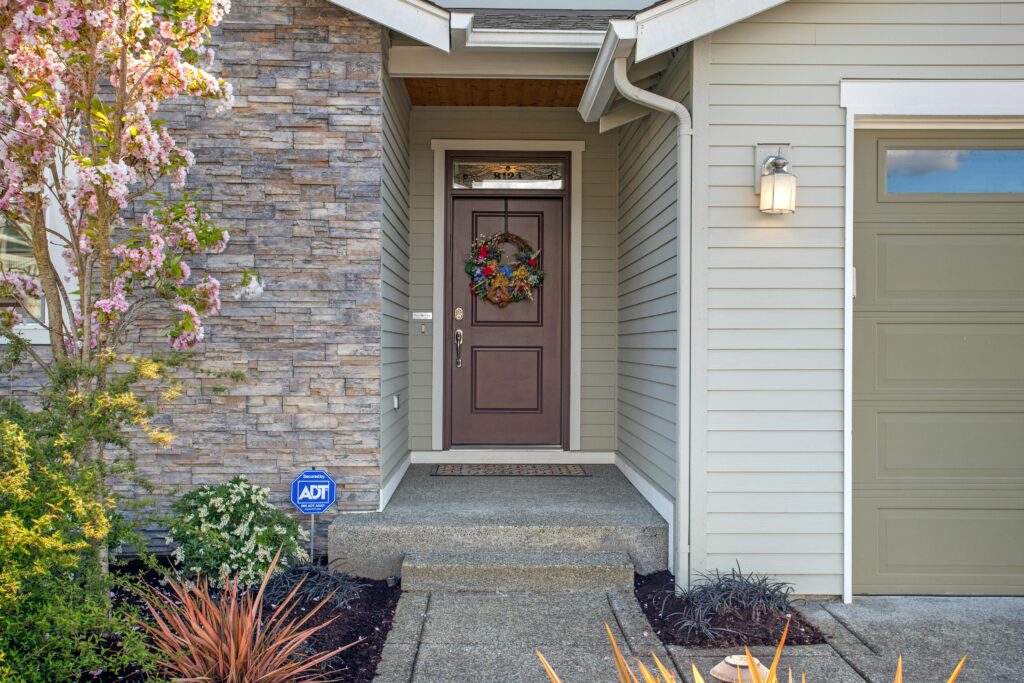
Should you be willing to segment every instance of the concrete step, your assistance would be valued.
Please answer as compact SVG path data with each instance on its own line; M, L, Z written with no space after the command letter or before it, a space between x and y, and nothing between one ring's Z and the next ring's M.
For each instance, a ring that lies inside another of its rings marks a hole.
M591 552L581 553L547 552L467 552L437 551L407 553L402 564L402 589L409 591L542 592L566 592L633 591L634 565L628 554L623 552Z
M332 522L329 532L329 557L335 569L366 578L380 579L403 573L402 561L410 553L446 552L461 553L552 553L573 556L592 553L625 553L638 573L647 574L667 568L668 546L667 525L562 526L448 525L437 526L420 523L395 523L376 512L365 515L341 515Z

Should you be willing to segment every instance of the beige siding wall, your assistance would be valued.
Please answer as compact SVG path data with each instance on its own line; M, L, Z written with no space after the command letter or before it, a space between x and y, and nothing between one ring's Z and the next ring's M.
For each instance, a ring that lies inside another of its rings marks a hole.
M433 162L432 139L496 139L583 140L587 146L583 156L583 215L581 447L585 450L615 450L616 283L616 240L617 150L615 134L598 135L597 126L583 123L575 109L505 108L466 108L414 107L412 113L411 138L412 185L411 284L411 310L432 311L433 265ZM432 335L429 323L426 334L421 334L419 323L412 323L410 340L411 358L410 447L414 450L431 450Z
M696 184L695 262L708 264L697 276L696 301L707 303L707 322L696 320L695 343L708 351L695 357L695 380L707 409L697 415L693 471L694 504L694 569L735 566L777 574L805 593L840 593L842 586L842 472L844 112L839 106L839 82L845 78L920 79L1024 78L1024 3L936 2L792 2L697 41L695 48L695 168L702 177ZM782 218L759 215L752 189L753 144L789 142L799 186L797 214Z
M675 429L676 417L677 277L677 172L676 119L672 116L652 114L624 128L619 138L618 322L617 412L618 426L617 451L670 499L675 499L677 454ZM677 54L655 90L660 94L688 103L691 83L690 54L688 48Z
M410 232L409 190L410 186L409 159L409 129L411 108L404 84L399 79L392 79L385 74L382 80L383 106L382 243L381 430L381 481L387 482L408 451L409 421L409 292ZM396 410L394 403L396 395L400 404Z

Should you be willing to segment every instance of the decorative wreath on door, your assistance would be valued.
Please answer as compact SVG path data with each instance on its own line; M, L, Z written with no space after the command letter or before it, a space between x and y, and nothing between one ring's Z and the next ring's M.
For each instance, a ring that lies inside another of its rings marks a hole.
M511 302L533 299L533 291L543 283L544 273L540 268L539 250L535 251L526 240L508 231L487 236L480 236L473 241L465 269L470 278L470 291L478 298L487 300L500 307L504 308ZM518 248L510 263L505 263L504 244L512 244Z

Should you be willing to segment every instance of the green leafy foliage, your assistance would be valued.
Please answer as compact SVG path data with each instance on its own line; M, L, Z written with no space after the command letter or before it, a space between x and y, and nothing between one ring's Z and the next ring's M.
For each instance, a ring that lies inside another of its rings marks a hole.
M103 496L102 475L106 465L78 457L83 446L75 440L88 428L60 402L46 400L45 407L54 409L33 412L11 403L0 404L0 681L27 683L77 680L85 670L118 670L132 662L151 669L153 664L140 634L130 626L134 615L110 603L109 594L117 579L103 571L96 548L127 537L129 526L114 513L113 502Z
M189 492L177 500L172 507L174 513L167 540L176 546L172 556L179 570L187 577L198 575L222 583L234 577L244 585L256 585L271 565L276 551L281 550L280 570L306 562L308 555L300 543L309 537L293 519L268 501L269 489L250 484L245 478L239 476L223 484L202 486Z

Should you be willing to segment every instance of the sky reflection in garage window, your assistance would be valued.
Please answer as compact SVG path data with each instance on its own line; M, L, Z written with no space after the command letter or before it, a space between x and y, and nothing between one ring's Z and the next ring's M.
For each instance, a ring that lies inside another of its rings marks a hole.
M991 194L1024 193L1024 149L886 149L886 188L889 193L968 194Z

